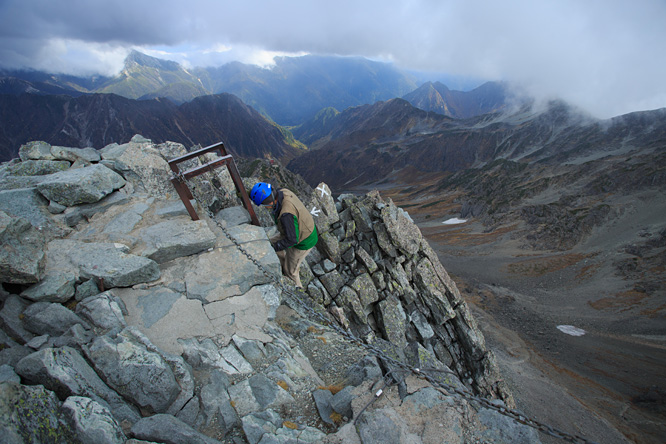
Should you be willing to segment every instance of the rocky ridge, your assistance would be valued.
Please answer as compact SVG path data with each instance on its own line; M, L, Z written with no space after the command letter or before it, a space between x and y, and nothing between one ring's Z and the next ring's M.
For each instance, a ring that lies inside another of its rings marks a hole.
M351 331L364 342L414 367L437 369L444 383L495 399L496 403L514 407L511 397L501 381L493 357L457 289L407 213L374 192L361 198L343 194L336 202L323 182L305 200L316 215L322 239L302 268L303 303L295 303L292 294L298 294L280 274L280 265L267 237L274 229L265 213L258 213L265 227L250 226L246 211L240 207L226 172L193 181L194 194L211 196L212 217L199 205L200 221L192 221L172 189L167 159L186 153L184 146L169 142L157 145L137 135L128 143L110 145L100 150L57 147L36 141L20 148L20 159L0 165L0 275L2 308L0 312L0 416L6 442L212 443L217 442L281 443L294 442L538 442L537 432L495 412L446 393L381 359L312 320L312 310ZM263 272L238 250L237 243L261 264ZM234 243L223 233L222 226L235 239Z
M291 159L305 148L293 139L289 131L275 124L231 94L221 94L201 97L179 106L166 99L132 100L112 94L90 94L81 96L21 94L17 96L0 94L0 118L5 123L4 130L0 135L0 161L6 161L17 157L17 147L36 139L57 145L82 147L104 146L119 140L129 140L137 131L157 142L174 141L190 146L197 144L207 146L223 140L228 151L236 156L242 156L251 158L269 156L280 159Z

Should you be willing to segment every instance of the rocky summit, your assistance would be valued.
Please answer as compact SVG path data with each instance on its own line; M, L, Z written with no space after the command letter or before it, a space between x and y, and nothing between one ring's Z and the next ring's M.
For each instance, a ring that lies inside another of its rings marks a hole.
M515 405L464 299L409 215L374 191L364 196L340 195L335 201L325 182L301 197L315 216L321 239L301 268L302 290L280 275L280 264L268 238L276 230L264 208L257 212L264 227L253 226L223 168L189 181L200 220L193 221L173 188L167 160L187 153L185 146L171 142L156 144L138 135L129 142L96 150L51 146L41 141L21 146L19 159L0 165L0 301L0 412L3 443L108 443L429 443L454 442L539 443L536 430L515 422L500 412ZM249 187L257 178L244 178Z

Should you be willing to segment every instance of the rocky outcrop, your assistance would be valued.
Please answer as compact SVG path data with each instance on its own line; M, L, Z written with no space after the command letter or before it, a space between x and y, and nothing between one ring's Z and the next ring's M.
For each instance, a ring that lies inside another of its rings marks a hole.
M53 229L39 231L36 220L6 211L2 216L7 245L17 245L32 232L42 235L28 258L4 248L8 270L17 270L36 259L28 278L13 279L17 272L2 274L0 321L0 415L7 442L76 442L132 443L145 441L170 443L267 442L398 442L423 443L449 441L539 442L535 431L459 397L454 397L395 366L385 354L414 367L437 369L437 380L457 390L490 397L498 404L512 406L511 396L503 387L492 358L461 295L407 214L375 192L363 197L343 195L335 202L327 185L321 183L306 202L317 218L322 239L300 271L308 292L299 294L280 273L280 265L267 237L275 228L249 226L249 215L237 205L218 212L211 219L201 207L202 221L192 222L180 201L170 197L164 159L185 153L177 144L155 145L137 135L126 147L111 146L98 159L93 155L37 143L23 149L24 162L35 160L72 162L68 172L96 177L101 168L113 167L126 185L92 203L66 201L63 212L41 211L54 205L49 196L28 202L32 213L42 215ZM316 322L314 312L360 338L356 344ZM360 344L383 351L378 357ZM234 196L228 187L222 192Z
M460 379L484 395L497 397L512 405L512 398L501 381L493 356L487 352L483 337L457 288L407 213L389 201L383 200L377 191L362 197L343 195L338 198L337 207L340 216L333 223L325 211L317 219L317 225L323 233L323 241L318 246L320 254L311 254L307 259L310 270L302 270L301 282L306 282L309 295L332 313L344 313L343 323L359 336L372 343L376 337L386 340L398 348L399 355L409 362L407 348L417 344L423 349L420 353L454 370ZM312 205L321 208L330 208L334 203L329 191L315 194ZM329 190L322 182L316 190ZM327 259L336 263L327 265Z

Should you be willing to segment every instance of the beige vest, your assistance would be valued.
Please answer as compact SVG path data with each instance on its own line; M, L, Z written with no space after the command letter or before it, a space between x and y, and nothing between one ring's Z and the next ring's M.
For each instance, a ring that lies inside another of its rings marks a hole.
M293 192L287 189L279 189L283 194L283 198L281 210L277 220L285 213L293 214L296 218L298 226L298 241L299 243L303 241L311 235L315 228L315 223L313 218L304 205ZM282 232L281 223L278 227Z

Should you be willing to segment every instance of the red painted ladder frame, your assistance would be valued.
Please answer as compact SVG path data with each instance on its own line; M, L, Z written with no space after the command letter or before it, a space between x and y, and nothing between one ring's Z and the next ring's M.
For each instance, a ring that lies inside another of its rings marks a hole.
M244 206L249 214L253 225L260 226L260 224L241 179L240 175L232 156L228 154L222 142L218 143L167 161L174 175L171 181L187 210L192 220L199 220L199 217L190 201L193 196L185 181L221 166L226 165L236 188L240 195ZM178 166L179 163L192 159L215 150L222 156L201 166L193 168L181 173Z

